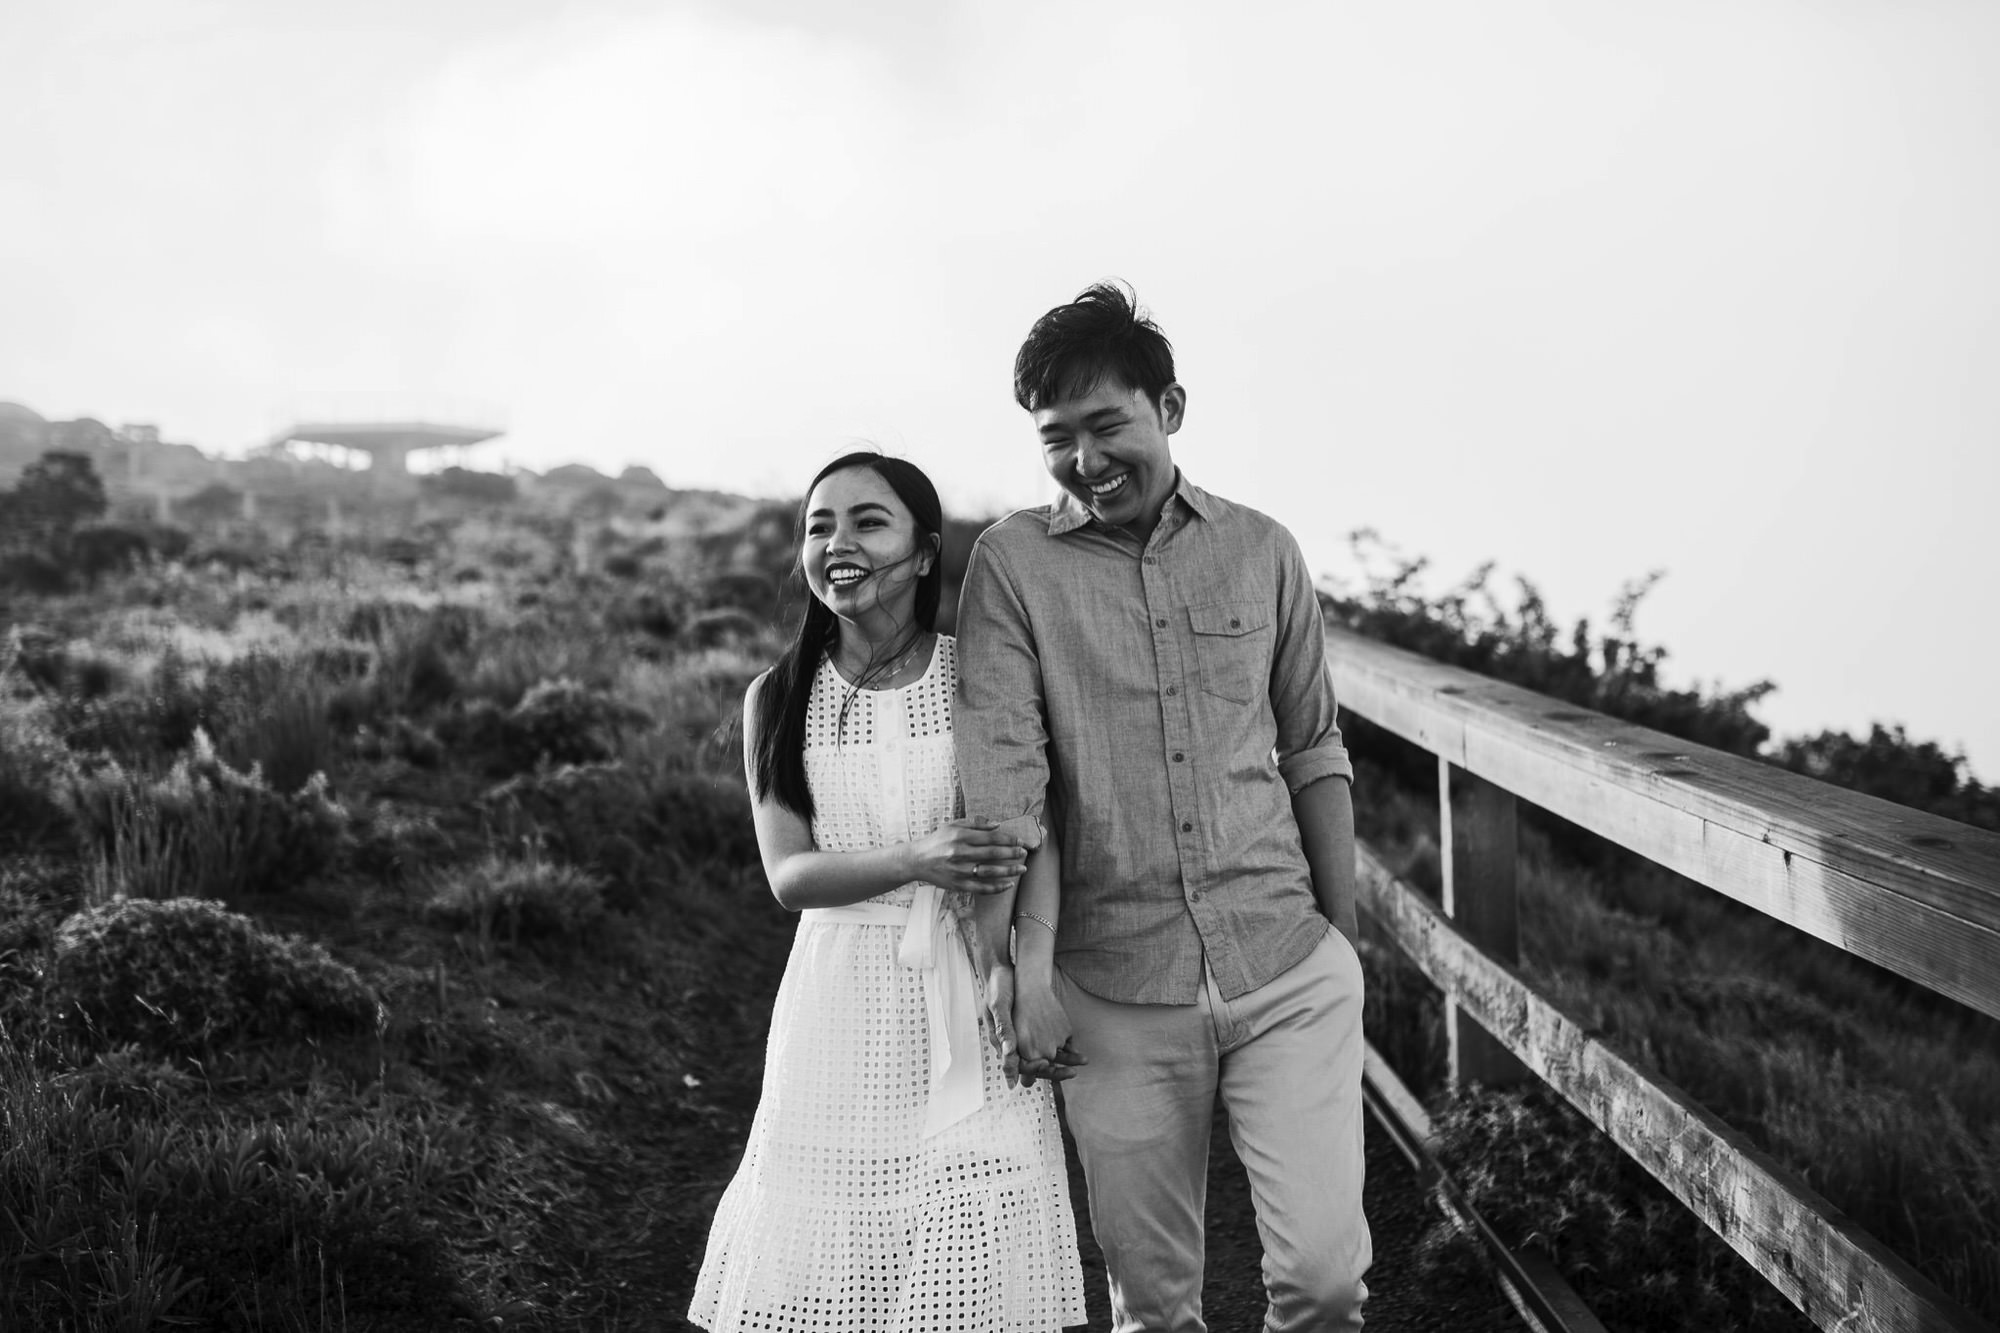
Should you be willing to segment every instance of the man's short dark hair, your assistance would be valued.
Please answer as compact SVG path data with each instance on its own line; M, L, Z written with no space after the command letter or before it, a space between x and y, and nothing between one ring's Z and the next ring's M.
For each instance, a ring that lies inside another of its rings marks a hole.
M1037 320L1016 356L1014 386L1017 404L1029 410L1089 393L1108 375L1145 394L1149 402L1157 402L1164 390L1175 382L1172 346L1161 330L1138 305L1130 286L1113 280L1092 285L1070 303L1053 308Z

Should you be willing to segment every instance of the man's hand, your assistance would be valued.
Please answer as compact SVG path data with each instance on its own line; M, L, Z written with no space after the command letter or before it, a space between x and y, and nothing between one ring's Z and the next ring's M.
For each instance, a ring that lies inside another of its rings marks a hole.
M1071 1045L1072 1031L1067 1014L1050 985L1040 979L1016 986L1013 1009L1014 1041L1023 1085L1031 1084L1038 1077L1058 1082L1074 1077L1077 1069L1089 1061Z

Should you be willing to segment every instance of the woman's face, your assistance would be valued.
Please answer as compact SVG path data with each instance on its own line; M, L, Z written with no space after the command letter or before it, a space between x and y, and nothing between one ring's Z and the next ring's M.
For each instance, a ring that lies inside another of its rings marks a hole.
M913 514L884 479L870 467L845 468L822 479L808 498L801 564L810 591L843 620L853 620L878 609L887 610L899 625L912 619L917 580L931 568L936 558L932 543L920 536Z

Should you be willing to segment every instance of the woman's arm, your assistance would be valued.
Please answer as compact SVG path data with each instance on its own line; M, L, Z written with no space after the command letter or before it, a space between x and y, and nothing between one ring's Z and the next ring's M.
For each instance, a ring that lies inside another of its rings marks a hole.
M992 820L956 820L923 838L860 852L826 852L815 848L808 821L770 795L757 797L754 776L756 697L768 679L767 672L752 682L745 695L745 770L751 777L753 820L761 858L774 897L789 910L842 906L866 900L914 880L980 895L1006 894L1009 898L1025 863L1018 838L993 831Z

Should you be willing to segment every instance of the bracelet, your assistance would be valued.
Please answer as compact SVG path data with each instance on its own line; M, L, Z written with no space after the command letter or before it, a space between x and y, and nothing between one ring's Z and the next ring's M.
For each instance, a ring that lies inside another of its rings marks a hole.
M1030 920L1042 925L1053 934L1058 934L1056 925L1037 914L1024 910L1020 910L1015 913L1016 924L1022 919Z

